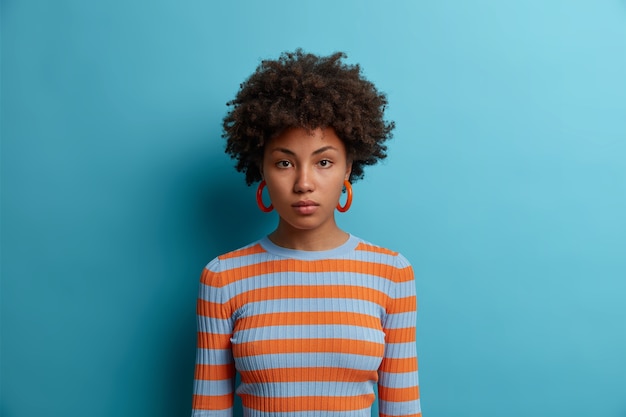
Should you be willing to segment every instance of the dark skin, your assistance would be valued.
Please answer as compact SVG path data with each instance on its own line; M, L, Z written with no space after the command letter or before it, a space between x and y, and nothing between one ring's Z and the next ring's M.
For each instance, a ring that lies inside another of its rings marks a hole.
M265 148L262 166L262 172L267 185L272 204L279 215L279 221L276 229L268 237L277 245L292 249L313 251L328 250L339 246L347 241L349 235L338 227L335 220L335 209L341 194L344 180L349 179L352 166L343 143L332 128L318 129L311 131L301 128L294 128L285 131L268 142Z

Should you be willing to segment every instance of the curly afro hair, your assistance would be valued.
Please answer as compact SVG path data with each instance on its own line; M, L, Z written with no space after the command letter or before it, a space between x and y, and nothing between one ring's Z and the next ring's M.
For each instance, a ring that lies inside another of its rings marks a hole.
M260 169L266 142L287 128L298 127L310 130L331 127L345 144L348 156L352 163L351 182L362 178L364 166L375 164L386 157L385 141L391 138L394 122L384 120L384 113L387 103L386 95L378 91L374 85L363 77L359 65L349 65L342 62L347 54L338 52L326 57L305 53L300 48L293 52L285 52L276 60L263 60L255 71L241 86L234 100L226 104L232 107L223 120L223 138L227 139L226 151L232 158L237 160L236 169L245 173L247 185L262 180Z

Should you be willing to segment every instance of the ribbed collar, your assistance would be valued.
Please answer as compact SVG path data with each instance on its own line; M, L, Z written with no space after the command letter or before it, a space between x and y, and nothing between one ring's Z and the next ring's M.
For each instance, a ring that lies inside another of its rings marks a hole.
M275 244L266 236L259 240L259 244L269 253L282 257L303 260L314 260L338 258L349 252L354 250L361 241L362 240L350 234L348 240L340 246L332 249L320 251L309 251L290 249L279 246Z

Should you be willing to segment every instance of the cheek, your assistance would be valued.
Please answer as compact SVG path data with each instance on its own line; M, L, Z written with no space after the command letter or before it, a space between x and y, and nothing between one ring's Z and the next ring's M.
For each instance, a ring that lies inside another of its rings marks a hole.
M266 178L266 182L268 194L273 200L281 198L281 196L285 196L286 194L290 193L291 189L286 181L282 181L278 178L270 176L270 178Z
M334 197L339 198L340 198L343 192L344 186L344 181L343 176L342 178L337 180L337 182L333 184L332 191L334 193Z

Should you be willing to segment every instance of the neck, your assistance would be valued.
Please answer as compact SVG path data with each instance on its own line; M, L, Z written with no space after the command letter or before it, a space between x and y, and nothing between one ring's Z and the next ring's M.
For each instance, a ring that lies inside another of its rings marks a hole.
M330 250L340 246L348 240L349 234L343 231L335 224L324 230L314 229L316 230L307 230L295 229L279 220L279 224L275 231L269 235L270 240L277 245L289 249L308 251L317 251Z

